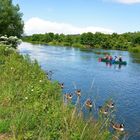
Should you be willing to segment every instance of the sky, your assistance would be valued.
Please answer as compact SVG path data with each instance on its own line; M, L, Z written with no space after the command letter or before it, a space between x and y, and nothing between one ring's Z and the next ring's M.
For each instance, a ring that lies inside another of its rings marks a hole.
M91 32L95 33L96 32L111 33L115 32L118 33L131 32L140 31L140 0L13 0L14 5L15 4L19 4L20 8L20 10L23 14L23 19L25 24L24 29L25 34L30 35L36 33L45 33L49 32L69 34L79 34L85 32Z

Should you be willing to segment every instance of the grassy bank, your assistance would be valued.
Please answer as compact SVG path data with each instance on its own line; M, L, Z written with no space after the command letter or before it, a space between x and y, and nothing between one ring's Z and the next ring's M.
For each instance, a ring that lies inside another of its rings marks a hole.
M34 44L42 44L49 45L53 46L51 45L56 46L62 46L73 47L77 48L86 49L86 46L82 45L83 44L77 43L72 44L65 42L60 42L54 41L46 43L47 42L35 41L31 41L27 40L29 41L23 39L23 41L28 42Z
M106 55L104 54L109 54L109 52L103 52L97 51L94 49L102 49L101 46L98 45L97 47L95 46L94 48L87 45L83 45L79 43L69 44L71 43L65 42L60 42L54 41L46 43L47 42L34 41L24 40L23 38L23 41L28 42L34 44L43 44L53 46L60 46L64 47L63 46L67 47L71 47L78 48L82 51L87 51L92 52L98 54L102 54ZM134 53L140 53L140 46L138 45L135 47L129 47L128 49L120 48L122 49L111 48L110 49L108 48L103 50L111 50L109 49L113 50L117 50L128 51Z
M131 48L129 48L129 51L135 53L140 53L140 45L136 45L135 47Z
M1 79L0 89L0 138L16 140L28 139L53 140L92 140L106 140L111 139L111 134L108 130L109 124L109 119L104 117L99 119L98 121L91 117L85 122L82 116L82 112L77 113L75 105L68 105L64 104L62 95L60 87L57 82L51 82L47 77L46 72L42 71L40 67L35 60L33 63L28 57L23 57L13 50L9 49L4 46L0 46L0 81Z

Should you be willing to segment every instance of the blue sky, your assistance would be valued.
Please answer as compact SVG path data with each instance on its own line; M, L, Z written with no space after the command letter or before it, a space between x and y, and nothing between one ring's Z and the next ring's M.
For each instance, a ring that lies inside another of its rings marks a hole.
M116 33L129 32L140 31L140 0L13 0L14 4L18 3L23 13L24 14L23 19L25 22L25 31L27 34L38 33L49 32L49 31L61 33L61 31L65 33L78 33L85 32L90 30L93 32L97 30L97 31L110 32L118 32Z

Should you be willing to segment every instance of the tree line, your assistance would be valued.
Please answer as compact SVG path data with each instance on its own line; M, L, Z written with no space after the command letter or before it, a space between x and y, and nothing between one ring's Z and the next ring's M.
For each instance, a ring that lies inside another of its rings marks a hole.
M45 43L51 45L57 45L68 46L72 46L80 48L94 48L109 49L126 50L130 50L134 52L140 52L140 32L136 32L132 33L131 32L120 34L115 33L111 34L106 34L98 32L94 33L89 32L87 33L79 34L75 35L71 35L57 34L52 33L38 34L34 34L30 36L24 36L23 39L24 41L40 43Z

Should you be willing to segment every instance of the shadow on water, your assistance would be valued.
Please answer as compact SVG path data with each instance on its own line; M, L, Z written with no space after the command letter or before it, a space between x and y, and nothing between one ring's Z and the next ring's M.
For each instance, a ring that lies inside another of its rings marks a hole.
M118 70L122 68L122 67L126 67L126 65L118 64L113 64L109 62L105 62L106 67L112 68L110 67L112 67L117 70L118 68Z

